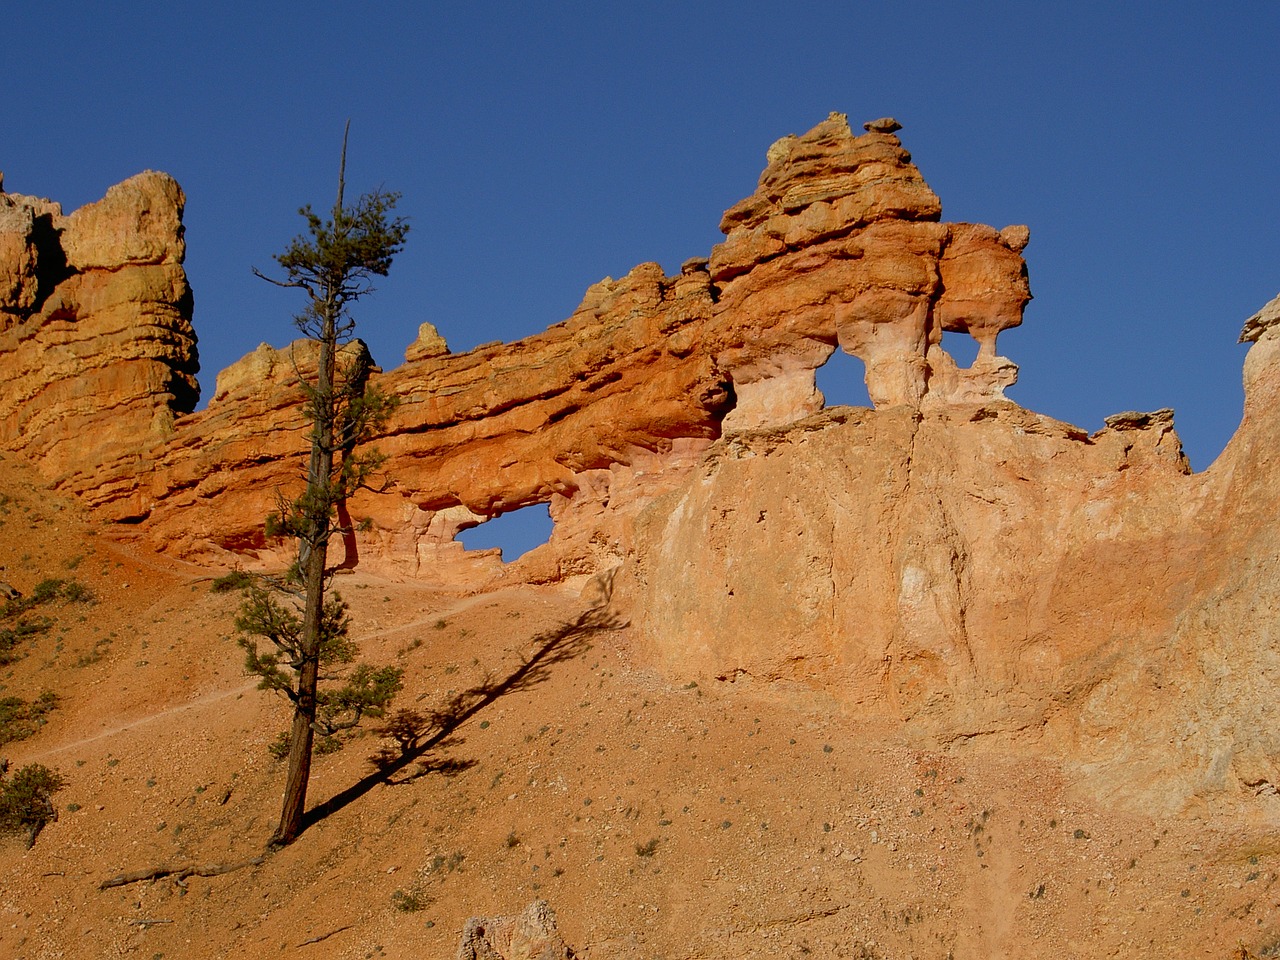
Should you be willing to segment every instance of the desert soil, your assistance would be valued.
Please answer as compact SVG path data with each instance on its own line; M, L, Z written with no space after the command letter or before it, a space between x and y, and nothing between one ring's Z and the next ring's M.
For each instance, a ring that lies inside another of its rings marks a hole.
M386 776L368 759L388 742L371 731L316 763L309 798L321 814L294 845L222 876L157 879L99 890L102 881L134 869L248 862L262 856L279 811L283 770L266 749L288 720L286 704L254 688L233 638L238 596L210 590L221 570L201 569L141 551L47 490L25 466L0 460L0 577L25 592L47 577L74 578L92 589L95 602L52 605L54 626L0 673L0 697L57 692L61 705L34 737L0 747L15 766L40 761L65 776L58 817L28 851L17 837L0 840L0 956L19 958L449 958L468 916L514 914L535 898L548 899L578 956L601 958L851 957L904 958L1232 957L1242 945L1258 956L1280 955L1280 836L1194 809L1175 821L1117 814L1084 797L1033 744L966 742L930 750L802 688L674 685L635 662L624 618L607 610L588 613L577 593L542 587L465 595L358 573L338 579L366 657L406 668L400 706L446 719L448 735L427 723L422 753Z

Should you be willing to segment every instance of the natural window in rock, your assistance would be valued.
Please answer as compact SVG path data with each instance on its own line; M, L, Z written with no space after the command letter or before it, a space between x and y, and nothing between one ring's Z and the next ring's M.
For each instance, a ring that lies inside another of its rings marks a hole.
M456 538L468 550L477 550L501 548L504 563L514 561L529 551L546 543L550 538L553 527L547 504L534 504L496 516L476 526L460 531Z
M967 369L971 367L978 354L980 346L977 340L965 332L943 332L941 346L945 352L951 356L958 368Z
M862 360L837 348L828 361L816 370L816 385L824 396L826 409L836 406L872 406L865 380L865 366Z

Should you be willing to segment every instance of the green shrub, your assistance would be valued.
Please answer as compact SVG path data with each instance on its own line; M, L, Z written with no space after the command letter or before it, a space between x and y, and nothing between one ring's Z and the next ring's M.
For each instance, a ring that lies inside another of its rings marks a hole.
M341 750L346 745L341 737L330 734L318 734L313 741L313 749L315 753L322 756L332 754ZM291 730L287 729L280 732L267 748L269 755L277 761L284 761L288 759L291 748Z
M36 605L57 599L61 591L64 581L54 578L50 578L42 581L35 586L28 601L30 605Z
M49 822L57 820L57 810L52 801L52 796L64 786L64 781L58 773L38 763L25 766L8 778L8 761L0 761L0 834L26 834L27 848L33 846L39 833Z
M0 746L8 743L22 740L32 736L45 721L44 716L58 706L58 696L50 691L45 691L33 703L17 697L0 698Z
M268 744L267 751L272 758L278 761L284 761L288 757L291 747L291 732L287 729L278 733L277 737Z
M6 665L19 659L21 655L20 647L28 640L45 632L53 625L53 621L47 618L38 618L33 620L19 619L10 626L0 627L0 665Z
M402 912L417 912L426 908L430 902L430 898L420 893L398 889L391 894L392 907Z
M35 586L29 596L6 600L0 607L0 619L12 620L35 607L61 599L72 602L91 603L95 599L89 587L79 581L50 578L42 581Z
M81 603L90 603L94 601L92 591L78 580L45 579L34 587L30 596L7 600L0 608L0 624L0 665L6 665L15 661L21 656L21 647L29 640L49 630L54 621L46 617L22 617L32 608L59 600Z
M96 601L92 591L84 584L76 580L64 582L61 593L62 598L70 602L83 603L91 603Z
M242 570L237 569L213 580L211 587L211 593L225 593L242 590L253 583L252 575Z

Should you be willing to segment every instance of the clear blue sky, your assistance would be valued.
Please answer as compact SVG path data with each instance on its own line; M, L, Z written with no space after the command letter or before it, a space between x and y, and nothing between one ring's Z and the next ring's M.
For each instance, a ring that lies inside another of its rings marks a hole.
M1023 327L1001 337L1002 352L1023 367L1012 399L1093 431L1110 412L1170 406L1195 467L1206 467L1234 431L1240 416L1241 322L1280 290L1280 3L1027 3L534 3L330 2L44 2L6 5L3 94L6 131L0 162L8 191L49 196L71 210L143 168L166 170L187 190L188 259L207 401L217 372L264 340L280 346L293 338L294 298L253 278L301 227L297 206L331 204L342 125L352 117L349 190L398 189L414 230L391 275L359 314L360 331L385 369L395 367L421 321L435 322L455 350L532 334L569 315L588 284L651 259L671 270L717 243L720 212L753 189L769 143L840 110L854 123L891 114L949 220L1030 224L1033 301Z

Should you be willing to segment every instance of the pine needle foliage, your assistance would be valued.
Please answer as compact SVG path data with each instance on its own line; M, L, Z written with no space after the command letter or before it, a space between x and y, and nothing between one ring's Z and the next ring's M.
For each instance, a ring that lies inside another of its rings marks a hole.
M320 627L319 667L314 732L328 738L354 728L367 718L381 718L401 686L402 669L355 662L359 653L357 644L348 636L351 623L346 604L338 593L330 592L325 599ZM237 641L246 653L246 670L259 677L259 689L281 694L296 706L303 695L297 682L304 659L303 618L292 595L256 581L248 587L235 624L239 634Z

